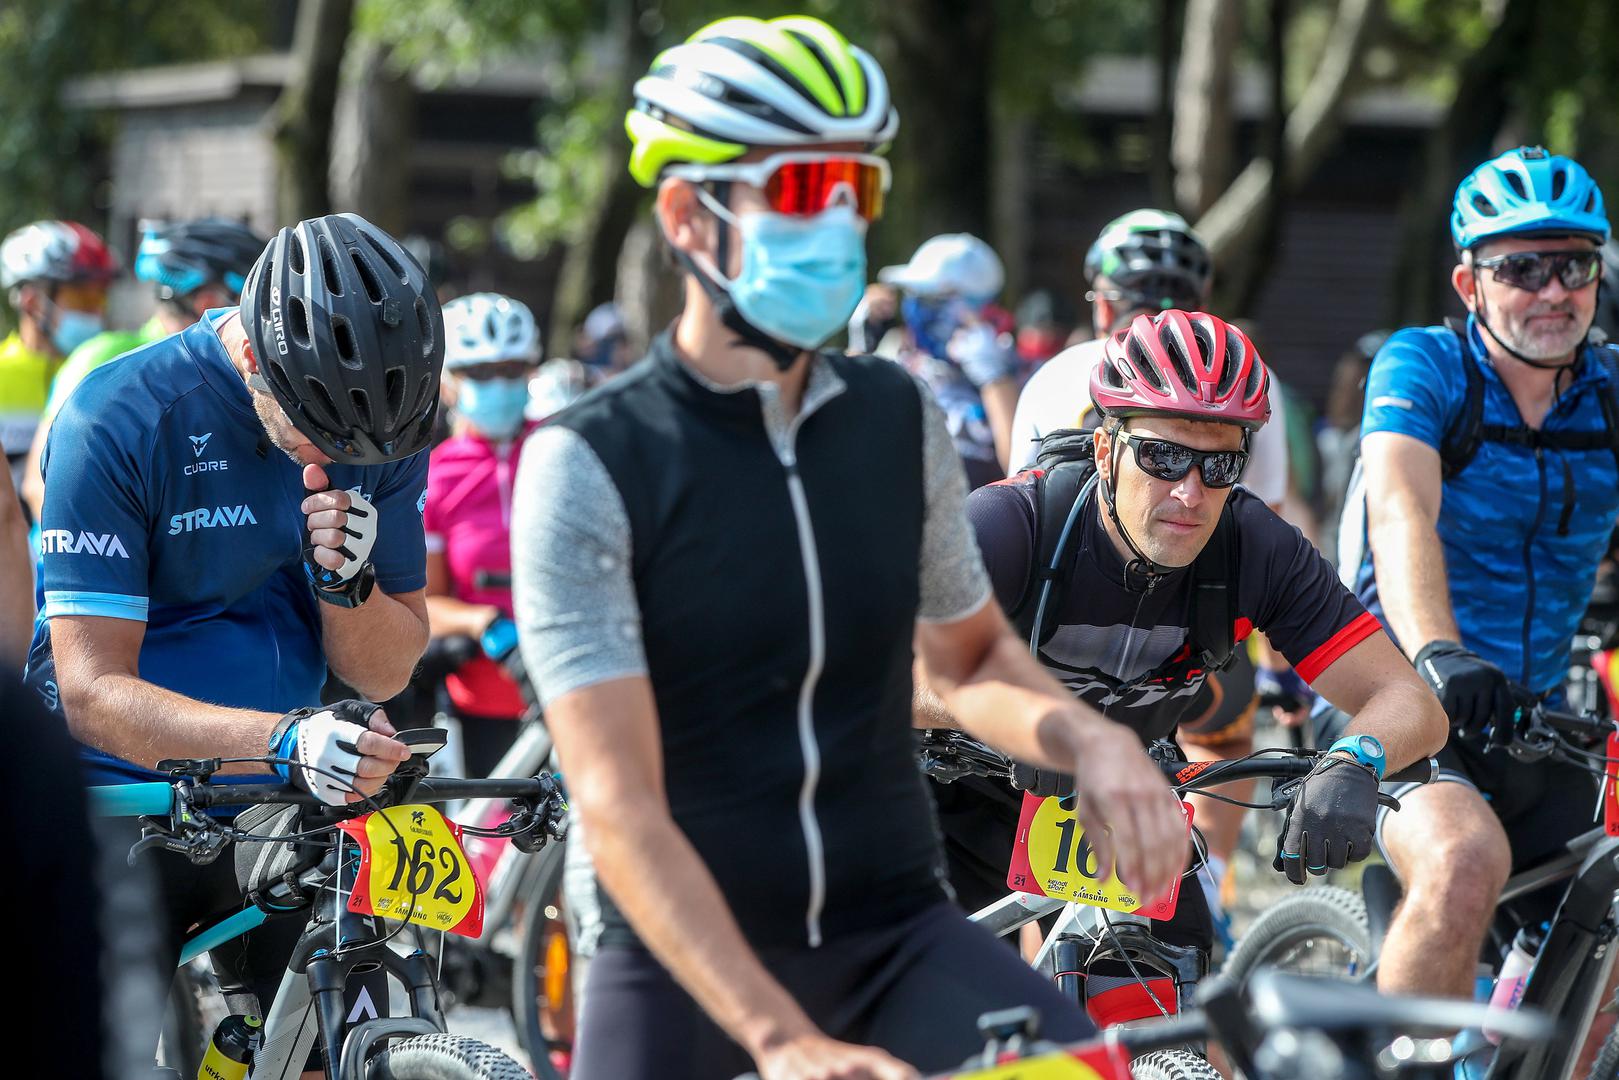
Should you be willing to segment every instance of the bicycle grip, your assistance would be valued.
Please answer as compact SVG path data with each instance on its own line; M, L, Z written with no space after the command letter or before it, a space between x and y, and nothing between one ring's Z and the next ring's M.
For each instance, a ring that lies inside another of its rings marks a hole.
M1425 784L1433 782L1438 777L1439 765L1436 758L1424 757L1400 770L1383 778L1383 783L1410 783Z

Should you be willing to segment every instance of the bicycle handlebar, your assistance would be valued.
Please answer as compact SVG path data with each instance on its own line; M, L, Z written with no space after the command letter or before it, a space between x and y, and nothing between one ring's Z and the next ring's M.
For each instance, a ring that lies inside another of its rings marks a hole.
M431 803L483 798L507 799L544 798L557 788L549 778L485 779L438 778L428 777L417 782L409 798L414 802ZM174 781L155 781L128 785L92 787L88 789L92 813L106 817L141 816L167 816L174 806ZM245 784L217 784L201 782L190 785L190 799L197 807L240 806L263 803L314 806L324 805L314 796L285 783ZM369 803L348 804L357 814L370 809ZM386 799L377 799L381 805L387 805Z

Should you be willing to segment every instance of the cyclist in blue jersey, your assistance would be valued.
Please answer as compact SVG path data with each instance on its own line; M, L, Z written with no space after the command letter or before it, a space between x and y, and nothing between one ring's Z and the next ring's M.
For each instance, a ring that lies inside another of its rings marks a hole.
M374 791L409 753L377 706L350 701L319 707L327 667L373 700L402 690L428 639L422 511L443 344L440 308L419 265L394 239L355 215L316 218L282 230L254 264L239 308L212 310L190 328L89 374L55 419L44 455L43 602L25 680L84 746L89 783L147 780L163 758L284 758L277 772L329 803L342 804ZM174 954L186 926L226 902L240 903L229 859L201 868L167 857L160 860ZM287 955L251 939L222 965L266 1002ZM226 779L264 777L265 765L225 764Z
M1441 758L1441 783L1399 793L1404 807L1381 824L1380 841L1405 886L1405 899L1386 938L1378 986L1392 992L1470 995L1480 947L1508 873L1548 854L1590 826L1598 790L1586 771L1549 762L1521 764L1496 748L1511 738L1516 693L1556 696L1569 665L1569 644L1589 595L1619 507L1613 416L1619 372L1612 352L1589 341L1601 270L1598 249L1611 232L1601 193L1580 164L1537 148L1518 148L1479 166L1457 189L1450 226L1459 257L1451 282L1470 313L1464 324L1403 329L1378 349L1368 376L1361 445L1364 498L1352 495L1342 537L1367 543L1343 565L1364 604L1381 618L1446 707L1454 732ZM1334 735L1337 715L1318 715L1321 736Z

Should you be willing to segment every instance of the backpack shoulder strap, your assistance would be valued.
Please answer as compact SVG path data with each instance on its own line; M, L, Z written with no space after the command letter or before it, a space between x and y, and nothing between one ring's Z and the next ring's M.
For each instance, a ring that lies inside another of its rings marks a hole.
M1465 379L1465 397L1460 414L1445 432L1440 450L1443 476L1447 479L1455 476L1467 467L1476 455L1484 439L1484 379L1471 355L1465 324L1461 320L1446 317L1444 325L1454 333L1458 343L1460 360Z
M1201 663L1206 670L1221 671L1230 664L1235 654L1235 582L1237 574L1236 525L1229 498L1215 529L1192 565L1192 595L1189 625L1189 639L1193 649L1201 654Z
M1080 459L1060 462L1050 467L1036 479L1034 564L1023 593L1009 618L1024 640L1042 644L1056 631L1056 615L1062 608L1071 574L1073 538L1078 531L1072 518L1094 485L1097 473L1093 460ZM1038 618L1042 623L1036 635L1035 623Z

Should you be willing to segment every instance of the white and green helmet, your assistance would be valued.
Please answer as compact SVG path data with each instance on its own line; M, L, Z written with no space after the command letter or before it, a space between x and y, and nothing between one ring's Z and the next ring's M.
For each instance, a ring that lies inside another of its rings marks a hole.
M1203 298L1212 277L1212 261L1204 243L1180 215L1150 208L1128 212L1108 223L1087 252L1083 273L1090 284L1103 276L1131 302L1139 306L1166 309Z
M635 105L626 115L625 127L633 145L629 170L640 185L654 187L665 167L674 164L717 164L731 161L758 147L789 149L833 143L861 144L874 151L893 139L899 123L881 67L867 52L849 43L837 30L813 16L791 16L765 20L741 16L721 19L696 32L685 43L663 51L634 87Z

